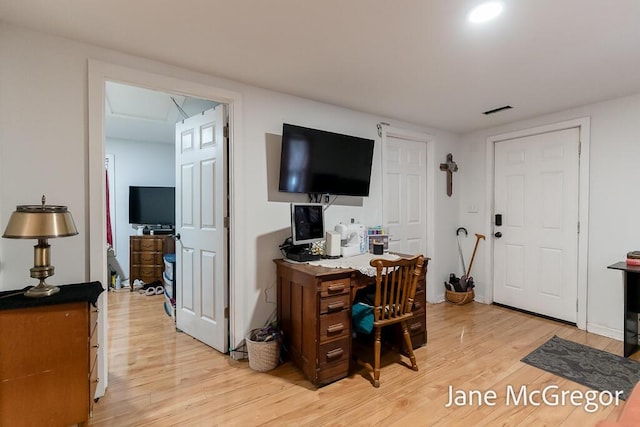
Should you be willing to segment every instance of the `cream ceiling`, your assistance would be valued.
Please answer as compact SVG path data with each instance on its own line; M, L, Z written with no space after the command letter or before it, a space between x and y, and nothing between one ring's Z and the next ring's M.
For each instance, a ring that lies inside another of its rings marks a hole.
M334 0L312 1L288 0L180 0L120 0L98 1L76 0L0 0L0 20L214 75L375 114L461 133L640 91L640 0L505 0L505 12L495 21L482 25L470 25L465 16L477 0ZM514 109L487 117L480 112L509 104Z

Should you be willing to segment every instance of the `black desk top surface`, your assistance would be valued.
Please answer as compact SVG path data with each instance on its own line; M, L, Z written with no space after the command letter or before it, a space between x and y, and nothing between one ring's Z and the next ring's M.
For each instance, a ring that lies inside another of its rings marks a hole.
M628 272L635 273L640 273L640 266L627 265L626 262L622 261L611 265L606 268L612 269L621 270Z
M4 291L0 293L0 310L11 309L34 307L84 301L92 303L95 307L99 296L104 290L99 281L64 285L59 285L60 291L54 295L37 298L27 297L22 293L31 287L30 285L21 290Z

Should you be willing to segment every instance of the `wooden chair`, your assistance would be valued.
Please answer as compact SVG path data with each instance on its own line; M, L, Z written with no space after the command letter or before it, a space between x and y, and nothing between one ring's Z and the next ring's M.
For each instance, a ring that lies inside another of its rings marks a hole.
M376 268L376 286L374 304L374 329L375 333L374 352L374 378L373 385L379 388L381 340L381 331L383 327L398 323L402 326L403 336L409 356L413 370L417 372L418 369L407 325L406 320L411 317L417 282L422 273L424 256L420 255L409 258L402 258L395 260L375 259L371 260L370 265Z

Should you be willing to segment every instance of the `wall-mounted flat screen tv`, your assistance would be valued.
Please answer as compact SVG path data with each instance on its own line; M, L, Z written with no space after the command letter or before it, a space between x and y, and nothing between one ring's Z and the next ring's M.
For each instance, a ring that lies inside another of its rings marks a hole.
M129 186L129 223L141 225L175 225L175 187Z
M284 123L283 124L279 190L284 192L303 193L315 193L336 195L369 196L371 170L373 158L374 140L303 127Z

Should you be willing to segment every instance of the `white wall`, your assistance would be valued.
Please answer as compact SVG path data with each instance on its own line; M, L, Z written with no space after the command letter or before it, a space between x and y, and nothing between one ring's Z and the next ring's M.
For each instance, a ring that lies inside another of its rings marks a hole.
M608 265L624 259L628 251L640 248L640 228L638 224L638 214L640 207L637 188L640 181L640 95L626 97L590 105L505 126L485 130L462 136L464 157L461 168L462 187L460 222L473 231L489 235L492 230L485 229L489 207L485 205L486 170L485 145L487 137L517 130L521 130L582 117L590 117L590 174L589 229L580 231L589 233L588 270L587 330L621 340L623 321L623 278L619 271L606 270ZM481 299L492 282L484 267L486 251L480 250L474 276L479 279L478 293ZM480 205L479 213L468 213L468 205Z
M129 222L129 211L128 206L129 186L175 186L175 149L173 144L145 142L110 138L106 138L105 145L106 153L114 155L115 174L114 178L115 216L112 220L115 230L114 236L115 240L116 257L128 278L129 272L129 236L137 234Z
M235 170L242 179L240 194L234 194L244 207L238 224L240 239L234 243L245 256L238 263L235 286L247 310L238 317L234 332L240 338L251 328L262 324L275 308L275 267L271 260L280 256L277 246L288 235L289 215L286 197L270 194L268 190L269 176L273 177L275 151L283 121L360 136L373 138L377 141L371 193L362 208L335 205L328 210L328 223L355 217L366 224L378 224L381 220L379 140L375 125L381 120L396 126L429 133L433 139L436 167L449 151L459 158L459 137L445 132L413 126L397 121L269 91L104 49L2 24L0 28L0 149L0 223L5 224L15 204L38 202L41 193L46 193L52 203L67 204L76 219L80 236L52 241L56 283L78 282L89 278L88 229L89 219L87 85L87 60L91 58L128 67L187 80L240 93L243 98L243 139L236 142ZM434 260L430 263L428 294L430 299L442 298L442 282L456 262L454 231L458 225L458 175L454 184L454 197L448 198L445 193L445 174L438 171L436 175L435 215L436 235L432 237L428 252ZM32 260L31 247L34 243L0 239L0 252L3 256L0 272L0 290L24 286Z

